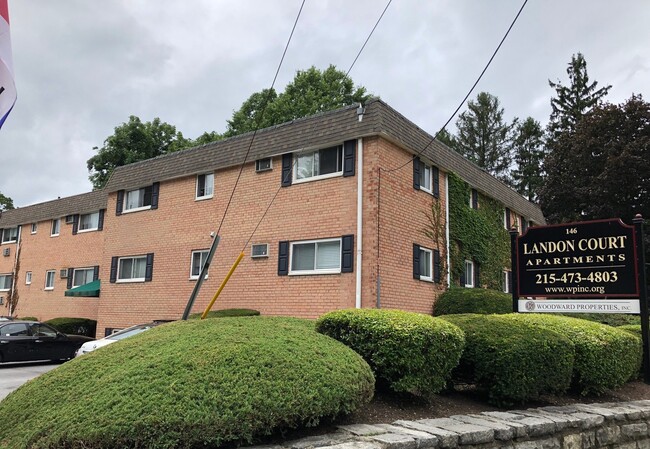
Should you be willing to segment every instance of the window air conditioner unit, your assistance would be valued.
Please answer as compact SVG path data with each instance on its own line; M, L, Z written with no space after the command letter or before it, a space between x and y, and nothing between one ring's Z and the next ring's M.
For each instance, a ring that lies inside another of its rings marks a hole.
M68 270L66 269L61 269L60 272L60 278L62 279L66 279L68 275Z
M10 248L8 247L3 249L3 256L8 257L6 256L10 256Z

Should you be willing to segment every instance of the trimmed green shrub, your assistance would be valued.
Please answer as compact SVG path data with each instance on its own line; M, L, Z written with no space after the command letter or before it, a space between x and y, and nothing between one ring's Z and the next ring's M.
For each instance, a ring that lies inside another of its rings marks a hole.
M340 341L360 354L370 365L379 383L383 383L395 392L410 392L425 395L435 394L444 387L452 369L457 365L464 346L464 337L460 329L442 320L426 315L395 310L373 309L350 309L331 312L317 319L316 330Z
M636 324L640 325L640 315L616 314L603 314L581 313L579 314L561 314L564 316L569 316L573 318L577 318L609 325L609 326L618 327L630 324L634 325Z
M639 337L640 338L642 338L642 333L641 324L627 324L625 325L617 326L617 329L623 330L627 332L629 332Z
M19 320L30 321L39 321L37 317L29 316L24 317L17 318L15 318Z
M222 309L208 312L206 319L210 318L233 317L255 316L259 316L260 312L256 310L250 309ZM187 319L200 319L203 312L189 315Z
M478 288L451 288L438 297L434 306L434 316L439 316L453 314L475 313L480 314L503 314L512 313L512 296L505 293L493 290Z
M66 363L25 384L5 398L0 407L0 447L11 449L24 448L175 448L216 447L226 444L252 443L259 436L302 425L316 425L321 419L351 412L372 399L374 380L371 370L361 357L340 343L314 331L312 322L297 319L273 317L180 321L162 325Z
M51 319L45 322L63 333L67 334L82 335L95 338L97 322L95 320L83 318L72 318L63 317Z
M499 406L507 406L537 398L544 393L562 393L570 387L575 348L571 341L558 333L542 328L536 329L524 322L519 322L514 319L508 320L505 315L457 314L441 317L461 328L465 334L466 344L459 367L453 372L454 379L476 384L480 388L487 391L489 402Z
M639 339L622 330L603 324L565 316L542 314L513 314L507 316L511 319L525 322L538 328L548 329L560 333L568 338L574 343L576 351L573 376L573 387L582 394L603 394L606 390L619 387L636 376L640 366L642 354L642 346Z

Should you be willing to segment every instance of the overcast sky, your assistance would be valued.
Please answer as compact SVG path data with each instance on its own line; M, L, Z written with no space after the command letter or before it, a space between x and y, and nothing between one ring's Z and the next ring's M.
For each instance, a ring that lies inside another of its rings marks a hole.
M224 132L227 120L251 93L269 87L300 5L301 0L103 0L9 0L9 7L17 102L0 133L0 192L12 198L17 207L90 191L86 162L110 134L132 114L147 122L156 117L174 126L187 137L195 138L206 131ZM587 60L589 76L601 85L613 84L608 100L618 104L637 92L650 97L650 2L646 0L531 0L472 97L483 90L499 97L507 119L531 116L545 124L550 112L550 99L554 91L548 85L548 79L567 83L566 67L573 53L582 52ZM357 85L362 85L424 129L433 134L444 124L482 69L520 7L523 0L394 0L350 75ZM388 0L307 0L276 84L278 92L294 77L296 71L314 66L322 70L332 63L346 72Z

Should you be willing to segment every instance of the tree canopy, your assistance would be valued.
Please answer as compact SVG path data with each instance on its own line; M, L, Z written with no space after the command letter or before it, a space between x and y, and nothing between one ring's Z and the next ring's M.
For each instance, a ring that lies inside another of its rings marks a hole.
M516 189L518 193L525 197L530 201L536 201L538 196L539 190L543 184L543 173L541 169L545 154L544 135L544 131L540 123L529 116L525 121L516 123L513 131L512 148L514 167L511 171L512 186Z
M297 72L293 80L285 88L284 92L278 94L272 89L267 89L252 94L233 115L228 121L227 130L224 136L229 137L258 129L271 126L314 114L339 108L356 103L365 103L372 97L364 87L355 86L353 80L343 72L332 65L322 71L313 66L306 70Z
M9 197L4 195L5 194L0 193L0 211L15 209L14 208L13 200Z

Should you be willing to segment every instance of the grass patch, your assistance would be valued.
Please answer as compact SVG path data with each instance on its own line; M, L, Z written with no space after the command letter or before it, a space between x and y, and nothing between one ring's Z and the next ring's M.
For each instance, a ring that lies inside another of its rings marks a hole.
M316 425L322 419L350 412L371 400L374 387L372 372L359 355L335 340L315 332L312 321L273 317L250 317L184 321L165 324L73 360L25 384L0 403L0 448L105 448L148 447L163 448L220 446L226 443L252 443L260 436L282 429Z

